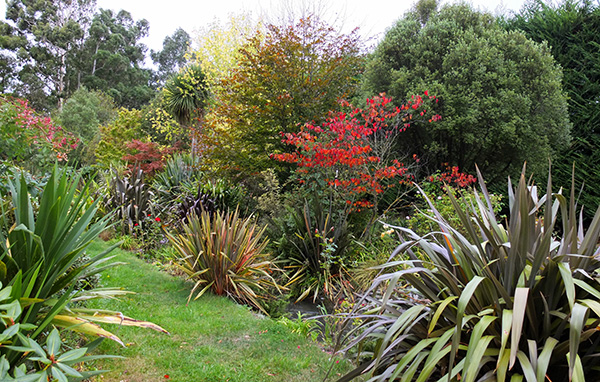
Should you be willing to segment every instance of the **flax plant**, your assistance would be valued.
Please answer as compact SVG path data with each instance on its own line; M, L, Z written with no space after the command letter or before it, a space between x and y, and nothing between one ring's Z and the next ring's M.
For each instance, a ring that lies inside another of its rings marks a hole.
M583 225L581 212L576 204L574 186L568 197L560 190L555 193L549 175L545 194L538 194L538 186L525 179L525 167L516 188L509 183L510 217L504 222L496 218L488 191L479 173L481 195L474 191L471 206L463 209L455 198L450 195L455 212L465 230L463 234L441 217L431 202L432 218L440 230L421 236L407 228L395 227L405 239L383 266L380 274L346 319L346 330L338 339L337 349L344 351L355 349L358 353L358 366L338 381L349 381L360 375L370 375L369 381L533 381L596 381L600 362L600 277L598 270L600 227L600 208L586 230ZM427 256L424 261L416 257L416 250Z
M276 268L265 252L268 241L261 237L265 231L252 222L251 217L241 218L237 209L233 212L217 212L211 215L208 211L202 211L199 216L193 211L188 215L179 232L168 234L168 238L175 248L178 254L181 268L195 283L188 300L197 292L195 299L203 295L206 291L210 290L217 295L228 295L238 302L252 306L265 313L264 302L271 297L270 290L281 290L271 274Z

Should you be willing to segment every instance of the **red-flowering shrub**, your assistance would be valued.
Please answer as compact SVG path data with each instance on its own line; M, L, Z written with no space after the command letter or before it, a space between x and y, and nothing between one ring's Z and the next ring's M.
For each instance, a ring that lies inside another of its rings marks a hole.
M447 184L455 188L465 188L475 183L478 180L472 175L460 172L458 166L449 166L446 162L446 172L439 172L428 177L428 181L432 184L437 185L443 189L445 184Z
M382 194L385 190L410 179L408 169L404 163L391 157L392 148L395 137L409 126L414 116L426 117L426 102L437 101L436 96L430 96L425 92L425 97L413 96L409 102L399 107L391 107L391 99L382 94L367 101L367 109L354 108L348 102L342 102L343 108L349 108L349 112L332 113L322 126L307 124L302 127L300 132L283 134L283 142L296 147L295 152L271 155L278 161L298 164L297 173L302 184L311 183L316 184L322 180L333 190L344 198L346 204L358 209L374 207L377 201L377 195ZM440 115L434 115L428 121L433 122L440 119ZM371 199L365 199L366 194Z

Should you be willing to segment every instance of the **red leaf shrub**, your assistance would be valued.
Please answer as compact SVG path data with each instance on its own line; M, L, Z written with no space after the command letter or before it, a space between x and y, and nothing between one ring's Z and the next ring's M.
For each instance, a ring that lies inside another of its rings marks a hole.
M160 147L157 143L151 142L143 142L135 139L125 144L130 153L123 156L123 160L127 161L128 170L131 171L136 165L139 166L147 177L151 178L163 169L166 159L171 155L177 151L177 147Z

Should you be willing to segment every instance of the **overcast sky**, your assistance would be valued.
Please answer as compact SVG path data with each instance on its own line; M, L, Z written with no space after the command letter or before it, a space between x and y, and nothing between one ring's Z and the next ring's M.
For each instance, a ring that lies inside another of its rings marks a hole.
M411 0L253 0L168 0L164 1L148 0L97 0L98 7L116 10L124 9L131 13L134 20L147 19L150 25L150 35L143 42L152 49L157 50L162 49L162 43L165 37L172 34L180 26L194 37L194 31L216 20L226 20L230 13L251 12L255 15L272 13L280 11L283 4L313 3L324 4L321 8L326 8L329 19L336 18L344 20L344 28L349 30L359 26L362 35L370 37L377 37L381 35L415 3ZM519 10L525 0L472 0L471 3L476 7L487 10L495 14ZM5 1L0 0L0 13L4 20L6 6Z

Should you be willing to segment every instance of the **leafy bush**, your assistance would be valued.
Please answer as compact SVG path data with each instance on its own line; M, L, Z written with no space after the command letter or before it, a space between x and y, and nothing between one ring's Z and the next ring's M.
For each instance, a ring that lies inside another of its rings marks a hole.
M428 171L434 170L440 163L450 162L464 170L473 171L476 163L493 183L503 184L507 175L518 176L521 163L526 160L531 168L543 173L547 165L547 160L569 143L570 126L567 100L562 87L562 70L552 56L546 44L539 44L527 39L523 33L505 31L491 14L480 12L467 3L447 4L437 7L441 2L421 0L412 12L408 12L389 29L369 58L363 76L363 89L368 96L385 92L398 102L427 88L439 97L440 102L428 110L444 116L439 122L431 125L414 124L397 143L396 152L417 154Z
M100 126L100 139L95 148L95 154L97 165L102 168L109 168L121 164L122 159L126 152L125 142L129 142L135 139L142 139L141 121L142 117L141 111L135 109L129 110L122 108L118 111L116 119L107 125Z
M462 234L442 217L431 202L433 220L440 229L422 236L407 228L395 227L407 239L397 248L389 262L381 266L382 272L346 319L346 328L351 328L357 318L362 323L341 336L338 345L345 344L344 349L371 349L372 353L362 353L359 366L339 381L348 381L361 374L369 374L377 381L443 379L469 381L481 380L574 381L595 380L600 339L600 287L598 271L598 241L600 237L600 208L586 232L578 217L574 188L569 198L560 192L554 193L550 176L545 195L538 195L538 188L522 175L516 188L509 184L510 216L505 225L498 221L493 210L493 205L484 183L480 181L482 194L474 193L465 208L449 193L452 206L466 232ZM415 256L415 248L427 254L427 261L421 261ZM401 254L407 254L411 260L396 259ZM397 271L398 264L409 266Z
M252 306L266 313L263 301L269 299L271 287L280 290L271 274L275 267L264 252L268 241L261 239L264 231L251 222L251 217L242 219L237 209L234 212L216 212L212 218L208 211L203 211L199 216L192 212L178 233L169 233L168 238L177 250L182 269L195 283L189 298L201 287L195 298L202 296L209 289L218 295L226 294L239 302Z
M0 160L16 161L28 165L35 164L35 168L43 167L48 168L57 160L62 161L67 159L67 153L77 147L78 140L71 134L66 132L59 126L53 123L50 117L40 115L30 107L27 100L0 96Z
M158 172L162 171L165 164L165 159L173 153L176 149L172 147L160 147L157 143L151 142L145 142L135 139L125 144L128 151L122 158L127 164L129 171L133 171L138 167L143 170L147 177L151 178Z

